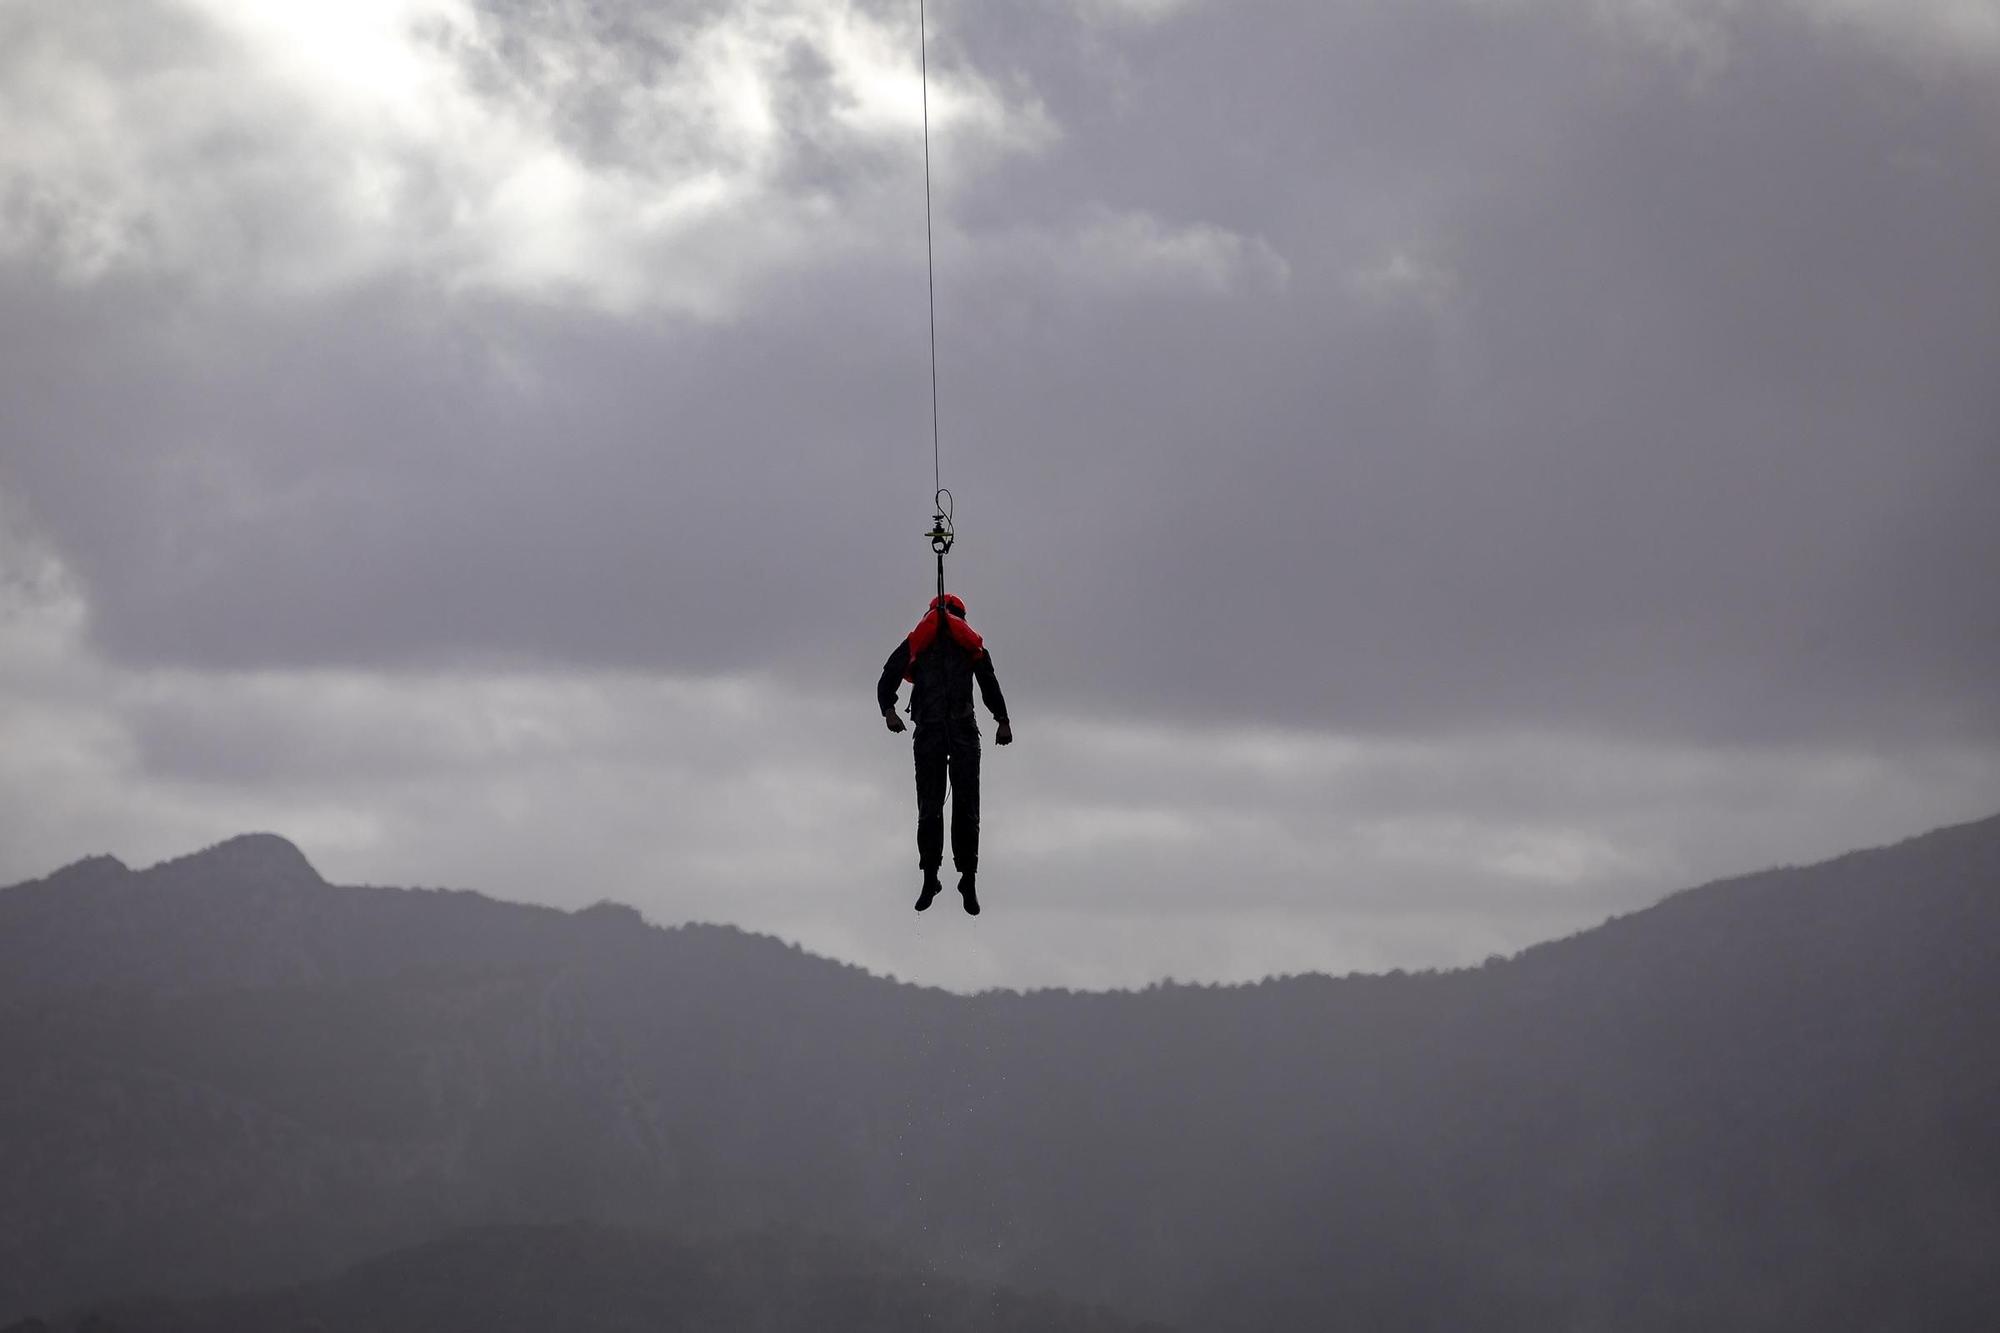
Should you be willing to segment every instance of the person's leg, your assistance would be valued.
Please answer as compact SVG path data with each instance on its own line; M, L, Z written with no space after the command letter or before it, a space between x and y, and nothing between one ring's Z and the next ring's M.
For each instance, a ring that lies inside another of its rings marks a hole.
M949 753L949 778L952 804L951 837L954 865L963 873L977 872L979 854L981 746L975 725L969 722L954 723Z
M947 787L948 748L946 735L935 725L919 725L913 741L918 809L917 839L920 866L929 878L942 862L944 835L943 810Z
M949 762L952 809L951 835L954 864L961 873L959 888L967 913L977 914L979 910L975 887L979 856L981 748L976 723L969 718L953 724Z

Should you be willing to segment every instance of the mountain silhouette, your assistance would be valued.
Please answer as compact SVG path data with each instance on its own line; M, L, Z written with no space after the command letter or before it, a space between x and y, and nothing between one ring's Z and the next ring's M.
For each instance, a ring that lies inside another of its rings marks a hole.
M656 928L612 905L570 914L456 893L328 885L283 839L257 834L139 872L99 856L0 894L0 1320L112 1302L319 1283L369 1257L503 1228L586 1221L617 1235L825 1234L975 1290L1005 1289L1198 1329L1986 1329L2000 1326L1999 1063L1991 1052L2000 999L2000 817L1827 862L1725 880L1481 969L1117 992L959 995L891 982L729 927Z
M587 1225L481 1227L360 1264L331 1280L273 1292L193 1302L138 1304L94 1313L95 1333L263 1333L292 1329L368 1330L372 1333L542 1333L550 1329L642 1333L855 1329L889 1333L946 1328L959 1333L1143 1333L1144 1328L1109 1313L940 1277L886 1256L816 1237L764 1234L692 1242L660 1232Z

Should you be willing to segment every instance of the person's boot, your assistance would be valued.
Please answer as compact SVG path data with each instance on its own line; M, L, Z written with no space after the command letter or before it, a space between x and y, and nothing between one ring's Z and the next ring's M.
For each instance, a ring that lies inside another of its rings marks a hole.
M961 873L958 885L958 891L962 898L965 912L969 915L978 915L981 909L976 895L975 872L967 871Z
M915 910L919 912L926 911L941 890L942 886L935 867L924 869L924 880L919 898L915 904Z

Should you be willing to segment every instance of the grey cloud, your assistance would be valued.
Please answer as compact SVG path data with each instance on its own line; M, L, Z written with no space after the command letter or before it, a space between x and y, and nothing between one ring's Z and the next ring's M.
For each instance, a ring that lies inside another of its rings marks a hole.
M1095 23L1063 6L947 8L939 18L939 63L1058 131L1031 151L941 153L940 320L946 482L960 494L965 541L955 572L1024 711L1214 719L1392 735L1502 726L1779 743L1926 743L1999 730L2000 626L1987 591L2000 551L1985 499L2000 480L2000 178L1989 170L1998 120L1981 78L1780 7L1721 12L1730 58L1697 71L1554 5L1191 6L1152 24ZM209 291L195 274L65 281L24 260L5 275L10 423L0 482L30 508L88 592L97 644L120 662L209 668L543 664L705 674L768 669L813 695L866 694L868 674L921 604L928 489L920 198L883 143L815 138L827 104L820 53L804 44L784 68L785 190L825 200L836 242L740 290L725 319L597 310L568 299L442 292L418 274L387 273L318 296ZM605 83L675 78L674 52L650 48L622 9L579 36L580 9L495 6L483 78L557 123L582 158L651 172ZM1087 257L1107 234L1210 239L1239 266L1134 284ZM609 61L601 82L549 83L545 43L570 42Z

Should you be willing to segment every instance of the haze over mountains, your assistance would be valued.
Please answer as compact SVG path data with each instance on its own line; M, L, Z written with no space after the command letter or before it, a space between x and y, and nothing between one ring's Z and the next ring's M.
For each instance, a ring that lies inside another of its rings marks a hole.
M2000 1325L2000 1086L2000 817L1832 861L1717 883L1484 969L1444 974L1294 978L1245 987L961 995L897 984L729 927L656 928L613 905L570 914L453 893L328 885L287 841L253 834L141 872L97 856L0 895L0 1320L109 1308L121 1328L359 1327L340 1313L373 1310L385 1328L495 1327L493 1274L602 1299L564 1326L619 1328L672 1309L731 1309L730 1327L904 1327L1120 1329L1145 1319L1191 1329L1989 1329ZM215 1293L280 1288L291 1292L221 1303Z

